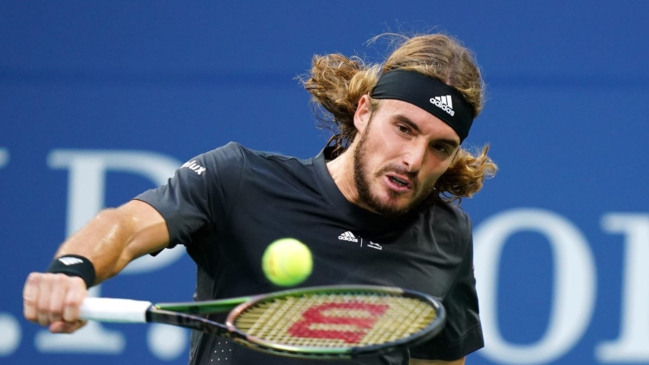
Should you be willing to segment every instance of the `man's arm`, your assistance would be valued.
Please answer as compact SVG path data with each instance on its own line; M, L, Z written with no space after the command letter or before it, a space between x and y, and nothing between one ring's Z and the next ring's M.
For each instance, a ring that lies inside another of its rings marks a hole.
M410 365L464 365L466 357L461 358L461 359L453 361L430 360L414 359L410 359L409 364Z
M95 285L119 273L131 261L143 255L165 248L169 240L168 230L163 217L152 207L144 202L133 200L118 208L104 210L78 232L67 239L56 252L55 258L68 254L80 255L92 262L96 274ZM72 333L85 323L78 320L79 308L87 293L86 285L80 277L73 277L62 274L44 273L31 273L28 277L23 291L24 313L26 319L49 327L52 332Z

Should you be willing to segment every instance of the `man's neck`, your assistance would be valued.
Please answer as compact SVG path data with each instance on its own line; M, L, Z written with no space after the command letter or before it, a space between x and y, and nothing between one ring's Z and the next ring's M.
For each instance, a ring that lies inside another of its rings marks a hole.
M331 176L338 188L346 199L350 202L366 209L360 202L354 179L353 152L348 149L346 151L333 160L327 162L326 165Z

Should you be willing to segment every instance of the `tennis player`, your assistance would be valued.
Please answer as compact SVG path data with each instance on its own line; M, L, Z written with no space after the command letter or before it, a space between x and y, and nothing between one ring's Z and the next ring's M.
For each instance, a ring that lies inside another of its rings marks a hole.
M234 142L191 159L163 186L145 192L120 207L105 210L61 246L46 273L30 273L24 289L24 316L56 333L71 333L85 324L78 320L79 307L89 288L119 273L130 261L182 243L197 266L196 300L226 298L277 291L261 271L261 257L267 245L278 238L293 237L306 243L314 255L314 272L301 286L356 284L396 286L423 292L440 298L447 311L447 322L441 334L430 341L407 350L364 359L364 364L464 364L466 355L484 346L473 272L472 230L468 215L458 207L461 198L470 197L482 188L484 179L496 173L496 166L487 155L488 146L473 154L461 146L482 109L484 85L472 53L447 35L434 34L405 38L381 66L336 54L314 57L312 71L302 82L323 110L322 117L335 125L337 133L317 156L305 160L271 153L257 152ZM203 333L191 333L190 364L212 364L217 361L235 364L300 364L310 362L259 353Z

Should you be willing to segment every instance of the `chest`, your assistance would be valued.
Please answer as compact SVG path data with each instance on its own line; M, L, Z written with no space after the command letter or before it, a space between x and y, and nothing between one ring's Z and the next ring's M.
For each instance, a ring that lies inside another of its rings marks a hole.
M387 230L383 227L359 226L351 223L324 201L306 196L288 203L282 198L283 204L273 203L273 199L264 199L264 204L254 204L250 202L233 210L226 225L219 232L219 251L222 255L219 275L231 278L233 282L247 280L250 285L262 286L256 290L270 291L282 289L273 286L266 280L261 269L261 258L267 246L277 239L290 237L303 241L311 250L314 262L312 275L300 286L352 284L395 286L411 289L443 297L453 282L459 262L448 249L453 243L443 242L445 235L438 235L433 224L423 219L393 230Z

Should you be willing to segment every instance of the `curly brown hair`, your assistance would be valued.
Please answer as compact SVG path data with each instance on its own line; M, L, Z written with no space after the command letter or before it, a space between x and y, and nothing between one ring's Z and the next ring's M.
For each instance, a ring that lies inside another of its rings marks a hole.
M438 79L458 90L473 108L476 116L482 111L484 103L485 86L473 54L457 40L449 36L441 34L430 34L411 37L395 34L385 34L373 38L370 42L389 35L399 45L382 65L376 64L368 64L359 57L349 57L339 54L317 55L313 57L311 73L301 80L305 88L312 96L318 118L326 126L335 131L328 144L333 147L334 158L344 152L356 136L357 131L353 119L359 100L363 95L370 94L381 75L392 70L410 70ZM487 155L489 148L486 144L481 150L474 154L463 147L459 150L449 168L436 183L435 191L430 198L437 201L454 202L473 195L481 189L485 178L494 176L498 167ZM371 104L372 111L377 110L380 100L372 99Z

